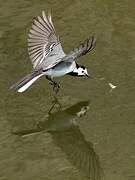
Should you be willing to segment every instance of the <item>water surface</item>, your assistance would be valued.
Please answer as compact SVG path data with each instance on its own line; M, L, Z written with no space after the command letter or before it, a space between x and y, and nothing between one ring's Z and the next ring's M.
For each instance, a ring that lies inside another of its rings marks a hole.
M25 0L19 1L15 0L9 1L5 1L1 0L0 5L0 61L1 65L0 72L1 77L0 86L1 91L0 96L1 100L0 147L0 179L5 180L43 180L68 180L97 179L122 180L131 180L135 178L135 148L134 144L135 134L135 126L134 111L135 105L134 96L135 88L134 84L135 80L135 67L134 63L135 55L134 51L135 43L135 24L134 26L135 13L134 9L135 1L120 0L116 1L98 0L95 1L91 0L80 1L74 0L45 1ZM58 96L61 107L57 104L53 109L54 117L47 115L53 103L53 92L46 79L44 78L34 84L29 90L22 94L15 93L8 90L9 86L31 71L32 66L27 53L27 34L32 22L33 17L40 14L42 10L51 10L57 32L61 37L62 44L65 52L71 51L70 50L88 37L95 35L97 39L97 46L93 52L81 58L78 63L86 65L90 74L94 77L93 79L66 77L60 78L61 86L61 90ZM85 102L89 101L89 108L86 114L76 120L76 110L74 113L74 106L83 107L77 104L83 101ZM107 83L111 83L117 87L113 91ZM25 136L23 135L30 132L36 134ZM71 108L69 115L66 111ZM19 132L24 134L17 134Z

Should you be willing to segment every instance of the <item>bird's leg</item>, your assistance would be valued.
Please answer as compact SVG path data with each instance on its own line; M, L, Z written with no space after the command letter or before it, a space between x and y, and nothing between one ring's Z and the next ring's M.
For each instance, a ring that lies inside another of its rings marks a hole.
M59 84L50 77L48 76L45 77L50 81L51 86L52 84L53 86L53 91L57 94L59 90L60 86Z
M48 114L51 114L52 111L57 104L59 107L59 111L62 107L62 106L57 97L55 96L54 95L54 99L53 99L51 108L49 110Z
M60 86L56 81L52 81L51 83L53 86L53 91L57 94L59 91Z

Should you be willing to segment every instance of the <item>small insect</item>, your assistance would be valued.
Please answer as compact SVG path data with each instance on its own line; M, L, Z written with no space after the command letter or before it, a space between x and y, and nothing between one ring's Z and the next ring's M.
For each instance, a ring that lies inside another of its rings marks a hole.
M118 86L113 85L112 83L108 83L111 88L110 92Z

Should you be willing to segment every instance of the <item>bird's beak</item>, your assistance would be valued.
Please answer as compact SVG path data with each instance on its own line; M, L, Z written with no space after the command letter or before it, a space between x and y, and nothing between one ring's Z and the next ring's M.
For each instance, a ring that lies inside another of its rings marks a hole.
M87 74L85 74L87 78L89 78L93 79L93 77L91 75Z
M84 75L89 78L90 78L90 75L87 73Z

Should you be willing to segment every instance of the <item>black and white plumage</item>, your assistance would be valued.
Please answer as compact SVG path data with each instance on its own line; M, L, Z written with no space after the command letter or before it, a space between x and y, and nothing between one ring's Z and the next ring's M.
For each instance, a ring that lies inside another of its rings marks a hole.
M63 50L58 36L56 36L56 32L52 21L51 14L46 15L44 11L43 11L41 16L34 18L32 26L28 35L28 51L31 61L33 65L33 71L18 82L10 87L10 89L17 90L18 92L22 92L24 91L39 78L45 74L46 78L50 80L54 86L58 88L59 86L53 79L54 77L58 77L63 76L67 74L75 76L88 76L88 74L87 69L83 66L79 65L74 61L81 56L86 54L92 50L95 47L96 43L96 39L93 37L86 40L82 43L76 48L67 54L65 54Z

